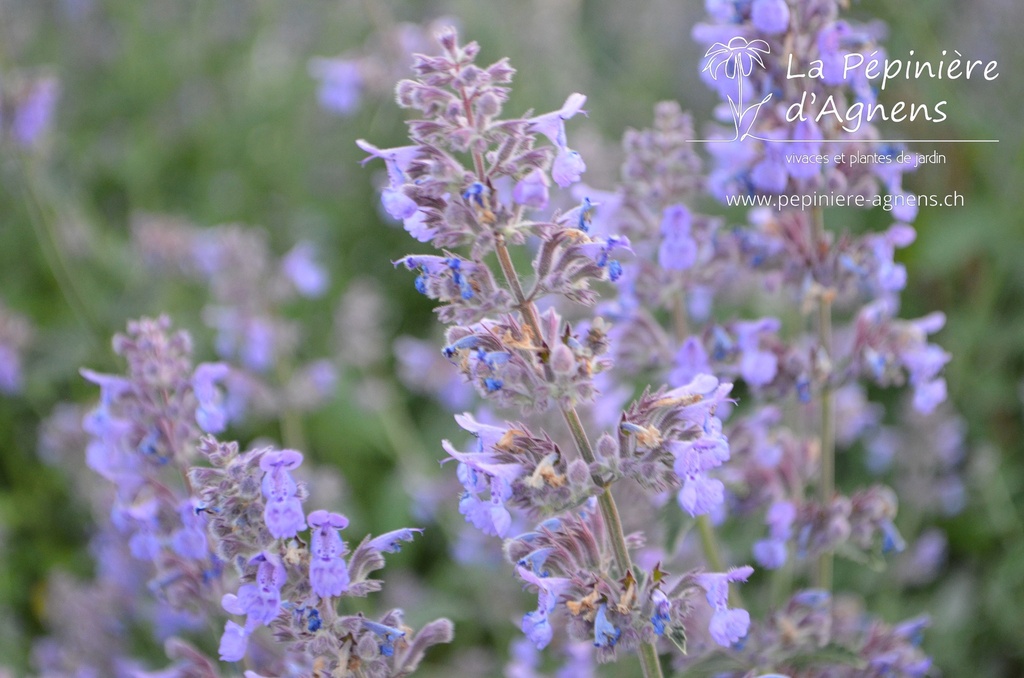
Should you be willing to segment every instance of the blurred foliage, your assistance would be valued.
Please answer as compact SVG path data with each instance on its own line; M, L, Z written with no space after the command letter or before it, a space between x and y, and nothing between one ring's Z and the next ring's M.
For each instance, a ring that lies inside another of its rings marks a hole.
M591 185L607 188L617 176L617 140L625 126L647 126L654 101L676 97L702 121L709 120L713 99L696 78L697 47L688 34L704 12L700 4L655 0L640 6L608 0L530 0L499 5L468 0L387 2L335 0L0 0L0 73L18 68L55 73L62 83L61 103L44 158L5 156L0 167L0 297L39 328L28 358L25 397L0 400L0 607L11 610L0 628L0 656L24 667L30 637L41 632L41 596L49 573L58 567L88 576L87 519L75 506L66 478L36 457L37 426L58 400L87 401L95 395L76 373L79 365L115 370L108 337L133 316L166 311L195 334L207 358L211 338L199 319L198 289L165 284L147 272L128 247L131 218L135 213L169 213L203 225L237 222L265 227L278 253L302 238L313 240L333 275L332 300L356 277L373 279L392 305L389 332L429 336L434 329L428 304L389 263L416 244L379 217L373 171L360 171L356 137L396 146L403 136L402 113L386 94L367 93L356 115L342 119L319 110L307 60L360 49L394 22L458 17L463 35L481 42L485 61L508 55L519 72L510 111L551 110L571 91L588 92L589 120L578 125ZM921 210L918 242L902 254L910 274L904 316L944 310L949 320L939 340L955 357L947 371L952 399L967 419L973 452L967 466L970 497L967 511L944 524L951 543L951 558L937 583L897 592L876 578L862 581L853 570L838 573L888 620L930 611L935 622L925 644L947 675L1024 676L1024 424L1024 214L1019 205L1024 178L1020 117L1024 83L1011 69L1024 62L1024 46L1014 32L1024 19L1024 6L1014 0L981 0L966 8L954 0L902 4L865 0L852 8L853 16L887 21L891 56L958 49L969 58L999 59L1002 76L995 82L916 81L901 89L907 99L950 102L944 133L951 138L997 137L999 145L949 145L946 164L920 169L907 183L916 192L965 194L965 208ZM394 470L398 462L386 422L369 417L349 379L334 403L306 421L311 455L336 467L346 479L342 502L358 524L377 533L411 520L409 502ZM503 652L514 631L512 609L491 603L496 579L516 596L506 567L455 567L447 557L449 543L438 537L422 540L389 563L388 572L419 571L422 614L408 604L414 624L433 614L449 614L457 623L457 648L437 651L435 667L474 644ZM304 302L293 310L308 328L303 353L313 357L331 352L331 302ZM435 442L453 429L448 418L419 398L406 403L431 461L441 456ZM866 214L853 227L884 226L881 215ZM278 435L270 422L240 435ZM923 124L906 130L910 137L928 135Z

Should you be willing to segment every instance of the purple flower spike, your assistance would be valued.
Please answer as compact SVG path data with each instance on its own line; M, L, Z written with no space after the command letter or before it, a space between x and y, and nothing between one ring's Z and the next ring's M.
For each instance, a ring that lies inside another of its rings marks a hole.
M769 569L776 569L785 564L788 554L787 542L791 535L793 523L797 513L795 505L789 501L778 501L773 504L766 515L766 522L769 528L769 538L760 540L753 545L753 554L758 563Z
M679 491L678 500L681 507L693 516L705 515L711 513L724 502L724 485L720 480L696 474L685 479L683 488Z
M281 595L280 591L286 580L286 571L278 556L272 553L264 552L254 558L258 563L256 582L242 585L239 589L237 596L230 594L225 595L222 600L222 607L227 611L234 614L245 614L247 618L245 628L250 630L258 625L269 625L279 614L281 602Z
M205 558L208 553L205 525L203 518L196 511L196 505L193 499L182 503L179 509L179 515L183 526L172 534L171 545L175 552L184 557L199 560Z
M671 621L670 613L671 603L668 597L659 589L655 589L651 596L651 600L654 606L654 614L651 619L656 635L664 635L666 624Z
M785 541L770 538L756 541L752 548L752 552L755 559L759 564L768 569L777 569L786 563L787 557L787 549Z
M299 531L304 530L306 526L301 505L298 499L291 498L285 500L268 502L265 509L264 518L267 527L274 538L289 538L295 536Z
M737 337L737 344L741 352L740 363L740 372L744 379L752 386L764 386L770 383L775 377L778 371L778 360L774 353L761 349L759 345L761 336L777 333L781 325L776 318L765 318L757 321L744 321L735 323L735 330Z
M260 469L266 472L271 472L275 470L292 470L298 467L303 462L303 455L299 451L288 449L273 451L264 454L260 461Z
M504 537L511 526L511 515L500 496L492 496L490 500L483 500L467 492L459 502L459 510L473 526L490 536Z
M391 217L397 220L404 220L412 218L418 212L418 204L399 189L391 188L387 188L382 191L381 200L385 210Z
M528 569L518 565L517 573L524 582L536 586L538 590L538 609L524 615L521 626L522 630L538 649L544 649L551 641L553 634L553 630L549 622L549 614L554 610L560 596L570 585L569 579L560 577L541 577Z
M348 526L348 520L345 516L319 509L309 514L309 523L312 529L310 549L310 580L313 591L322 598L338 596L346 591L350 581L347 566L342 557L345 551L345 546L338 531Z
M670 384L687 384L698 375L711 373L711 368L707 352L697 337L690 336L679 348L674 359L674 368L669 377Z
M659 265L666 270L680 271L689 269L696 263L697 255L697 245L691 235L691 214L684 204L676 204L668 206L664 211L660 227L662 240L659 250Z
M81 368L80 373L84 378L100 387L100 391L101 401L103 405L110 405L124 395L132 390L132 385L130 381L123 377L98 373L92 370L85 368Z

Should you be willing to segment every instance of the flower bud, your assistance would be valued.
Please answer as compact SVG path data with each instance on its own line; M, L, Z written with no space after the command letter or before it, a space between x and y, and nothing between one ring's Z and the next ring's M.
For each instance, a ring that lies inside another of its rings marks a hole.
M586 462L580 459L575 459L568 466L567 474L570 484L575 487L580 486L584 486L590 481L590 473Z
M597 440L596 451L598 456L606 458L617 458L619 455L619 446L617 440L607 433L605 433Z
M416 101L416 96L417 84L411 80L406 79L398 82L396 86L396 101L399 106L405 108L409 108L414 106Z
M365 634L359 641L357 647L357 653L360 658L364 660L376 658L379 654L378 644L375 638L370 634Z
M493 117L499 114L501 110L501 103L497 96L492 92L485 92L478 100L476 104L478 116L489 118Z
M436 37L444 50L450 53L454 53L457 45L457 33L454 27L450 26L447 26L440 29Z
M551 364L552 368L557 375L564 376L570 376L575 370L575 358L571 349L563 343L558 343L552 351L551 360Z

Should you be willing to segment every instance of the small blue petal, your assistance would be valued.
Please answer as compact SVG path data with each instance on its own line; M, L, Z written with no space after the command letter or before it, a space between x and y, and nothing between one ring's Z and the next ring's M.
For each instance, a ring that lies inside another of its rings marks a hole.
M479 182L475 182L470 185L462 195L464 199L470 202L475 202L482 207L483 203L482 197L486 189L485 189L484 185Z
M322 621L318 610L314 608L310 610L308 623L307 625L308 631L315 632L320 629L322 625Z
M608 621L606 605L602 604L598 609L594 624L595 639L594 644L595 647L614 647L618 640L622 631Z
M589 197L584 197L582 202L580 208L577 226L580 231L587 232L589 231L589 225L591 221L593 208L592 202L590 201Z

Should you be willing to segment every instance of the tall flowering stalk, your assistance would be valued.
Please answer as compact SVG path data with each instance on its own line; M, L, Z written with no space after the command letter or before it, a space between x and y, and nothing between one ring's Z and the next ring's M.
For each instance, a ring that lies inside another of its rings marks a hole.
M874 141L883 135L870 121L857 120L854 129L827 112L829 103L841 110L872 106L876 95L864 68L845 69L847 53L880 53L877 26L852 24L839 16L842 3L832 0L758 0L745 8L729 3L709 3L712 21L694 29L697 40L715 45L729 35L745 35L765 45L764 61L737 75L737 80L772 99L751 125L749 139L737 139L725 150L717 151L709 188L719 196L739 193L802 196L822 191L873 196L885 191L897 198L903 198L902 175L915 164L895 162L903 150L886 143L882 148ZM908 225L917 214L912 201L891 209L896 222L886 234L838 238L825 228L823 208L758 214L753 234L746 235L740 251L752 251L751 264L765 272L781 263L781 282L798 286L802 308L814 308L816 339L813 356L795 383L818 396L820 460L817 496L822 508L835 501L836 390L861 376L886 384L908 379L915 389L915 405L921 412L931 412L945 397L945 381L939 374L949 355L925 341L925 335L941 327L943 320L938 316L920 323L921 334L901 347L899 324L891 321L907 276L904 268L893 261L894 250L912 243L915 231ZM794 60L798 64L821 63L821 78L791 80L782 76ZM816 573L817 584L827 589L832 585L832 549L825 549L819 555ZM835 312L858 307L852 341L846 328L834 329ZM821 162L821 158L849 157L866 152L882 158L872 164ZM804 115L790 123L786 114L798 103ZM794 159L806 151L820 157L807 163ZM766 255L769 248L783 257L773 262ZM731 95L718 83L713 83L727 99Z
M589 232L597 206L587 197L575 208L546 216L551 181L565 189L579 180L586 163L568 144L565 122L582 111L586 96L572 93L558 111L515 119L499 119L513 71L504 59L485 68L475 65L477 43L459 45L453 30L440 33L441 56L416 56L417 79L398 83L398 104L421 111L423 118L409 122L411 145L384 150L362 140L359 146L386 164L389 180L381 195L385 209L415 237L442 250L442 255L408 255L395 263L417 273L416 289L441 303L437 315L449 326L444 354L483 395L500 407L518 407L525 413L558 410L577 454L569 455L544 431L534 433L521 421L487 426L464 414L456 421L477 440L467 453L444 443L465 490L459 505L467 520L489 535L508 537L515 511L541 523L532 530L507 540L505 550L522 582L539 593L538 609L523 616L522 631L541 649L553 639L552 619L565 617L570 635L591 640L602 662L615 658L616 649L637 650L645 677L662 675L655 642L664 635L682 643L684 622L691 614L690 594L704 588L711 608L710 635L725 646L746 635L750 615L730 607L721 592L725 582L746 579L750 569L717 575L672 577L659 567L640 569L631 556L642 536L626 536L611 487L628 478L655 492L676 489L685 503L721 501L721 483L707 474L729 458L729 448L714 411L726 399L731 387L704 373L675 389L650 389L621 415L618 427L593 446L578 408L596 397L595 378L610 367L608 325L599 317L571 325L553 305L540 312L537 302L567 300L587 307L598 299L591 284L618 281L624 268L618 258L632 253L628 237ZM510 247L538 240L529 290L515 268ZM488 263L489 254L497 261L503 288ZM468 257L454 253L456 247L468 247Z
M941 313L912 321L896 320L899 294L906 282L906 269L894 261L895 251L913 242L912 209L892 209L896 222L887 231L855 237L826 231L821 210L752 211L747 225L725 227L722 221L698 214L691 207L702 190L722 199L739 194L806 195L822 189L872 195L901 193L901 174L912 167L881 161L874 166L808 165L787 159L811 149L826 156L868 150L879 132L867 124L853 134L826 122L785 123L784 112L799 94L781 77L786 51L795 50L800 60L822 59L831 66L822 82L811 83L820 100L870 97L861 73L837 79L834 64L846 51L872 45L874 30L840 21L835 1L756 0L752 3L707 3L714 22L696 27L695 35L712 48L736 35L765 42L773 56L761 68L735 69L736 80L711 82L731 105L737 88L771 98L741 136L722 130L719 144L708 145L713 167L705 179L694 149L692 124L673 102L658 105L653 129L626 133L622 185L600 198L605 207L591 225L591 232L625 232L636 256L624 268L616 300L605 308L617 328L612 337L617 368L624 377L641 369L661 371L673 386L708 372L739 380L753 402L731 415L725 428L733 454L719 475L727 502L680 500L692 514L745 515L763 513L768 535L753 544L750 553L765 569L794 568L803 560L815 560L814 579L822 587L791 596L786 611L753 625L743 650L734 654L742 671L791 666L829 644L851 650L848 665L828 666L811 675L925 675L931 664L918 647L926 618L891 627L871 621L864 636L849 633L849 614L864 614L831 596L833 553L840 553L859 562L879 562L878 556L905 547L895 526L896 494L877 484L846 495L835 491L834 450L877 435L879 415L858 380L913 387L913 407L929 415L946 396L941 371L950 356L926 338L943 326ZM788 294L811 330L797 332L775 317L721 319L752 296ZM814 436L785 425L782 407L788 399L820 421ZM779 624L796 643L789 649L778 647ZM710 559L717 551L713 533L701 530ZM900 149L886 147L881 156L893 159Z

